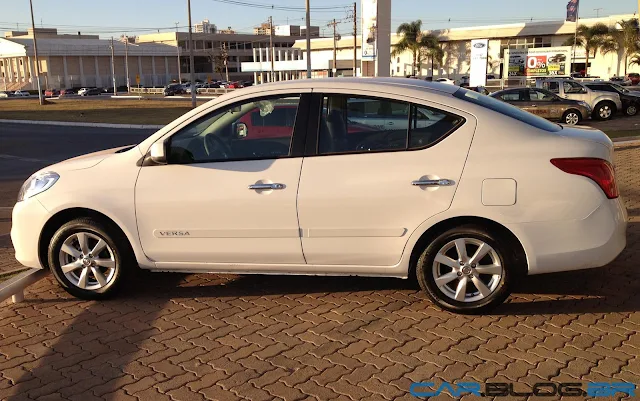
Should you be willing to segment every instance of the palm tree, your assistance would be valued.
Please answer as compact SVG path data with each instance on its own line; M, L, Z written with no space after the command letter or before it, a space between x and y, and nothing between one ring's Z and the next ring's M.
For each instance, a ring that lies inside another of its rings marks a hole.
M639 25L637 17L627 20L623 20L618 22L619 29L614 29L614 35L618 41L620 49L623 50L624 58L625 62L624 67L624 75L627 76L627 68L629 64L629 56L637 52L640 48L638 45L638 39Z
M586 53L585 58L585 68L588 72L590 54L592 51L595 56L598 51L604 54L617 50L618 44L612 33L612 29L603 23L598 23L591 26L581 25L577 27L577 36L575 39L575 45L584 48ZM565 41L563 45L568 46L574 46L574 38L570 38Z
M422 33L422 20L415 21L401 24L397 30L397 34L403 36L393 47L392 55L396 56L406 51L411 51L413 58L412 71L415 76L417 67L422 61L425 56L434 54L439 51L434 49L438 47L438 40L434 35ZM421 69L418 69L418 75L421 75Z
M634 54L629 62L629 65L636 65L640 66L640 54L636 54L638 53ZM625 74L626 76L626 71Z

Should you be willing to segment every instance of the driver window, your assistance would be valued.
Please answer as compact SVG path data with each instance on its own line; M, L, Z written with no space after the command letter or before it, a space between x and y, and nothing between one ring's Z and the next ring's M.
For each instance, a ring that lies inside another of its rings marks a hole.
M579 84L574 82L568 81L567 81L563 83L564 87L564 92L567 93L582 93L583 91L583 87Z
M286 96L264 98L234 105L214 112L192 123L172 136L169 143L168 160L170 164L182 164L239 160L272 159L289 156L300 96Z
M533 89L530 89L529 92L530 100L535 101L551 101L555 98L552 94Z

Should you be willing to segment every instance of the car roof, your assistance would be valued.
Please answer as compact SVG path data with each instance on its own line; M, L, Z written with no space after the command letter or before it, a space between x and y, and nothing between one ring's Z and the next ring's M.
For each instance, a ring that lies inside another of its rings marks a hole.
M293 89L302 88L321 89L326 90L351 88L385 92L405 88L421 89L449 94L452 94L461 88L453 85L408 78L394 78L388 77L384 78L380 77L373 78L350 78L333 78L311 79L293 80L262 84L243 89L243 93L258 92L269 89Z

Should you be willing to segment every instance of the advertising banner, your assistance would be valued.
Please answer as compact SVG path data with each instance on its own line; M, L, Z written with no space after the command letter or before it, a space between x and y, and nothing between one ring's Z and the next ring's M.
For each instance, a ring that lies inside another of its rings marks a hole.
M375 58L377 49L377 15L378 7L377 0L362 0L361 4L362 22L362 44L361 48L362 52L361 57L364 60L372 60Z
M487 57L488 51L488 39L477 39L471 41L470 70L470 77L469 86L473 87L480 86L486 86Z
M564 46L562 47L534 48L522 49L505 49L505 61L508 60L508 77L545 77L570 76L571 52L571 46Z

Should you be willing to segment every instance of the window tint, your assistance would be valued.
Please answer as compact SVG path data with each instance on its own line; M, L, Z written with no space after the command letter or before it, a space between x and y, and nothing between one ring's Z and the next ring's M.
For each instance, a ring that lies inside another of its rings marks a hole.
M523 100L520 95L522 93L519 91L514 91L512 92L504 93L504 94L500 96L502 100L507 101L519 101Z
M450 132L464 121L461 117L451 115L441 111L421 106L415 106L408 103L384 99L352 97L341 95L324 96L318 142L318 154L343 153L402 150L427 146Z
M179 163L183 164L203 162L215 162L231 160L269 159L288 156L300 97L289 97L265 98L232 106L212 113L192 123L171 137L169 147L168 157L169 163Z
M530 100L535 101L551 101L556 97L551 93L550 93L535 89L529 89L529 96Z
M558 82L551 81L549 82L543 82L543 88L548 90L553 93L558 94L559 92L559 86Z
M542 118L522 110L516 107L488 96L485 96L475 92L461 88L452 95L458 98L481 106L522 122L537 128L552 132L560 131L563 128L556 124L552 123Z

